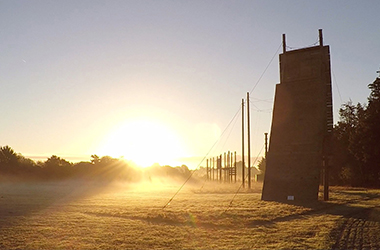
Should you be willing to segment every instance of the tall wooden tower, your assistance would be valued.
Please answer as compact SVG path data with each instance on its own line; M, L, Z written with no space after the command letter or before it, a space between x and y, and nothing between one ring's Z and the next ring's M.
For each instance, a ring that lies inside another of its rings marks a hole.
M284 201L288 200L301 201L317 200L321 173L322 169L327 176L330 141L333 123L330 58L330 51L329 46L323 46L322 30L319 30L319 45L301 49L286 51L285 35L283 35L283 52L280 56L280 83L276 87L271 130L262 195L263 200ZM328 188L328 177L325 182Z

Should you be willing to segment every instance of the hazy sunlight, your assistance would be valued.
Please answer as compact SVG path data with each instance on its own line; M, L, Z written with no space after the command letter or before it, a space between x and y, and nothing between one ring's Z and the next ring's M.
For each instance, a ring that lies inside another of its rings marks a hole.
M142 167L150 166L155 163L159 163L160 165L171 164L177 164L176 159L184 155L184 151L179 139L175 132L170 130L168 127L156 121L144 119L135 120L127 121L114 128L106 137L104 141L100 146L98 151L100 155L108 155L114 157L123 157L127 160L131 160Z

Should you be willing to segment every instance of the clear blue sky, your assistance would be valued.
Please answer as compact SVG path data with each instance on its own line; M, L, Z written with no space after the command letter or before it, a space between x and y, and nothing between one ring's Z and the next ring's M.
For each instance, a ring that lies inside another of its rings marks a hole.
M315 43L318 38L318 29L323 28L325 44L330 45L333 82L335 121L339 120L336 113L343 101L365 102L369 92L367 85L375 80L380 64L380 48L379 1L149 1L4 1L0 2L0 146L8 145L24 155L48 157L54 154L74 161L79 158L89 160L89 154L112 154L112 147L103 148L108 142L119 148L133 148L137 137L148 144L154 135L144 136L136 128L136 124L149 124L145 127L166 135L159 140L173 136L172 140L154 145L168 151L181 147L178 157L201 157L206 154L239 109L242 98L256 86L252 93L252 155L257 155L262 147L264 132L269 132L275 85L279 82L278 56L282 33L286 33L288 46L299 48ZM210 154L215 155L227 150L236 150L240 155L240 117L232 129L226 131ZM133 159L132 150L126 150L124 158ZM274 59L259 82L260 77L274 55ZM123 128L135 131L133 135L121 132ZM135 127L127 125L135 121Z

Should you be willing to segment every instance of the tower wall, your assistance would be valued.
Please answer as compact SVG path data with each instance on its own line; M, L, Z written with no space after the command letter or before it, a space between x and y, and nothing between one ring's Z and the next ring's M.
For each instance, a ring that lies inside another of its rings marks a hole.
M324 151L323 146L332 124L332 114L330 60L329 46L317 46L308 48L290 51L280 54L280 83L276 87L271 130L262 195L263 200L285 201L292 196L295 201L317 200Z

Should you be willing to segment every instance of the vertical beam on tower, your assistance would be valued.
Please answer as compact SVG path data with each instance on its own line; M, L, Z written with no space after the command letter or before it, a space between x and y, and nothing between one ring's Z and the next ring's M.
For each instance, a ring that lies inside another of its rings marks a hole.
M321 52L321 64L325 66L321 68L321 73L320 71L322 81L326 83L326 127L327 125L323 148L323 171L322 169L323 177L323 184L324 188L323 195L325 201L329 200L329 169L330 165L331 147L331 141L333 125L333 117L332 100L331 81L328 81L325 76L326 75L325 62L323 55ZM321 51L323 50L323 38L322 29L319 29L319 42L320 42L319 46Z

